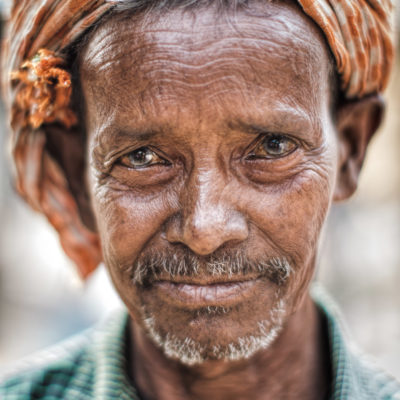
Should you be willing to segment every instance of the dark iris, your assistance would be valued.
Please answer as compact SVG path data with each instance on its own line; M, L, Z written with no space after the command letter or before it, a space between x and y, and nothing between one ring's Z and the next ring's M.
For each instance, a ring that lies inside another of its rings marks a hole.
M279 154L282 152L284 146L284 142L282 137L278 136L272 136L263 142L263 145L266 151L274 153Z
M131 152L128 156L129 158L130 163L135 167L145 166L153 162L156 157L157 157L155 153L151 150L148 148L143 147Z
M261 144L263 149L267 155L274 156L280 156L285 155L289 153L296 148L295 142L291 139L285 136L281 135L269 135L263 140Z

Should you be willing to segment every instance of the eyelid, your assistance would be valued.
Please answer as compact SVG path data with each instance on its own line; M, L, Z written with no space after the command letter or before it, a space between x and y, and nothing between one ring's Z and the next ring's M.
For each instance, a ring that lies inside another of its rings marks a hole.
M119 159L140 148L145 146L139 146L136 144L132 145L127 148L121 149L108 155L105 159L104 164L103 162L104 166L107 170L111 170L116 163L117 163Z
M146 146L141 145L143 146L137 146L133 149L129 151L124 151L122 155L115 159L113 165L119 164L120 165L126 168L128 168L134 170L142 169L148 167L150 167L158 165L170 165L171 163L166 156L163 155L164 153L157 149L155 149L151 146L150 145ZM121 162L121 161L124 157L128 157L130 153L132 153L141 149L147 149L151 151L158 159L156 162L141 166L130 166ZM161 153L162 155L159 154Z
M313 135L312 131L306 131L301 133L294 130L288 130L280 131L270 130L267 128L256 126L257 127L252 127L251 132L257 135L257 137L253 143L257 143L260 140L269 135L278 135L286 137L291 139L297 143L298 145L303 147L306 149L311 149L315 147L315 142L311 139L312 133Z
M281 155L268 157L266 155L265 157L259 156L258 159L270 160L282 158L291 154L296 150L302 145L302 141L291 136L293 135L274 132L269 132L265 133L261 133L259 137L255 140L252 143L245 151L246 154L245 159L249 159L254 155L256 160L258 158L254 154L255 151L262 143L265 140L269 137L274 136L282 137L287 139L294 143L295 145L294 149L287 153Z
M140 169L144 168L158 164L162 163L163 159L155 152L151 149L147 147L141 147L137 149L125 154L118 158L117 163L127 168L132 169ZM150 162L150 163L137 166L135 166L129 162L125 163L122 161L126 158L129 158L130 154L141 149L143 149L150 150L152 154L156 158L155 162Z

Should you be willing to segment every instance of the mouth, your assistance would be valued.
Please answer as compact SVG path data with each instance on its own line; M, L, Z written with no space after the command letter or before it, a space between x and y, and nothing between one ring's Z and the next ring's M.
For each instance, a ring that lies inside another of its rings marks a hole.
M232 307L237 303L243 301L251 296L254 296L254 291L261 283L261 278L248 279L240 281L194 282L184 281L180 282L164 280L157 281L153 283L151 290L156 291L158 296L165 302L181 308L186 308L193 309L201 307L217 306Z

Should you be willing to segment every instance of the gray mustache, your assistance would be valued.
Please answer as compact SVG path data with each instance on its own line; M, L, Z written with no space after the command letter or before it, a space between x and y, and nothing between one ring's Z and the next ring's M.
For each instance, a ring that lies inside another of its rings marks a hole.
M285 257L272 257L265 260L252 261L246 256L239 253L229 254L224 254L217 257L211 256L204 259L188 252L167 254L163 252L143 255L135 263L131 271L131 279L133 283L141 285L149 284L153 281L158 280L160 276L166 277L166 275L172 279L179 277L224 277L228 278L245 276L251 274L265 277L278 286L284 285L293 271L291 265Z

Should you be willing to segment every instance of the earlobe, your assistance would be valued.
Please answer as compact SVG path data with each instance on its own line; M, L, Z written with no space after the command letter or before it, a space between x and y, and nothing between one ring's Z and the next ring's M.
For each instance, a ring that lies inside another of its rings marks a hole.
M350 197L356 191L358 184L359 176L365 157L368 144L382 122L385 106L383 99L377 95L372 95L359 100L349 101L339 105L337 113L338 155L338 167L336 185L334 195L334 201L341 201Z
M56 230L65 253L72 259L76 265L79 275L84 279L93 272L102 260L101 248L98 235L90 230L83 224L76 200L72 194L67 180L63 171L46 149L46 134L42 129L34 132L28 131L21 133L14 147L14 158L16 162L17 176L17 189L24 199L36 210L44 214Z

